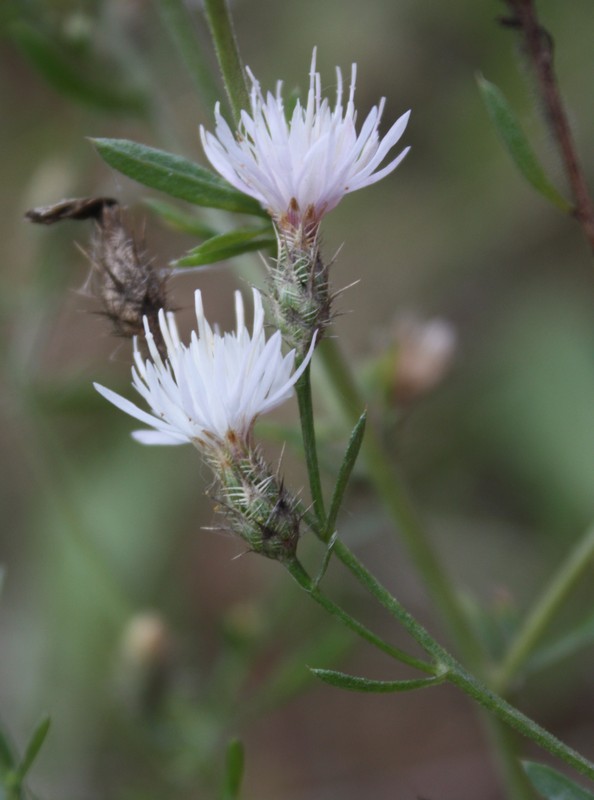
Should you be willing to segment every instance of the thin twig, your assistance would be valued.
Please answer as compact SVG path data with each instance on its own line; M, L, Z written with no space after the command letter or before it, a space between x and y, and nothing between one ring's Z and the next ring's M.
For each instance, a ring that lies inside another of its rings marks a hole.
M553 40L550 34L540 23L537 16L534 0L506 0L513 16L500 19L504 26L519 29L522 33L526 54L536 76L546 114L546 118L560 153L574 203L572 214L580 225L594 253L594 204L590 196L583 170L579 161L566 113L557 82L553 64Z

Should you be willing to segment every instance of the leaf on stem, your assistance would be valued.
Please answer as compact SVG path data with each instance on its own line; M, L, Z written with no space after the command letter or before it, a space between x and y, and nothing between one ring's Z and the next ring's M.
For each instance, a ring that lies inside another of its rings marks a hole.
M525 667L525 671L529 673L548 667L562 660L571 656L594 643L594 613L572 630L552 643L544 646L534 652Z
M253 251L269 248L276 245L276 240L270 228L266 226L258 229L248 228L239 229L212 237L199 246L189 251L187 255L173 263L177 267L193 267L211 264Z
M240 793L244 770L244 750L242 742L238 739L234 739L229 742L226 753L225 774L223 796L223 800L238 800Z
M26 748L25 753L21 762L18 766L16 772L19 782L22 782L36 758L45 740L50 727L51 719L47 716L42 719L36 728Z
M439 684L444 679L437 676L430 678L406 680L386 681L373 680L347 674L333 670L310 668L312 673L323 681L333 686L351 691L375 693L405 692Z
M338 475L331 502L330 509L328 516L325 537L327 539L333 534L336 521L342 502L346 488L357 459L364 435L367 415L366 410L359 418L352 431L351 436Z
M12 771L15 765L15 759L12 746L3 730L0 728L0 777L5 777L8 773Z
M480 75L477 78L477 83L490 118L501 140L522 174L539 193L563 212L570 212L572 208L571 204L563 197L548 179L516 117L505 97L498 87Z
M161 200L153 198L145 198L142 203L156 214L168 225L178 231L189 234L198 238L207 239L217 235L217 231L211 226L203 222L192 214L181 210L171 203Z
M268 216L257 201L239 192L209 170L180 156L124 139L96 138L89 140L94 144L102 158L111 166L139 183L196 205L217 208L229 211L259 216Z
M581 787L562 774L548 766L524 760L523 766L526 773L533 786L545 800L594 800L594 795Z

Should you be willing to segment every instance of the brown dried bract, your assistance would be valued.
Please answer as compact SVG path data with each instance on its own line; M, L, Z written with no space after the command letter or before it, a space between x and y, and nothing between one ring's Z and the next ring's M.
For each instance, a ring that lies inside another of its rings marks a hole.
M116 199L108 198L82 198L63 200L55 204L30 210L25 217L36 223L49 224L64 220L76 220L95 219L95 228L91 241L89 257L93 266L92 292L100 300L102 307L101 312L112 321L115 334L127 338L144 335L144 320L145 316L157 346L163 355L165 350L158 322L159 309L167 309L166 285L169 272L156 269L125 224L122 211Z
M118 206L118 201L112 198L74 198L63 200L51 205L31 209L25 213L25 217L34 223L51 224L63 220L83 220L92 218L100 220L105 208Z

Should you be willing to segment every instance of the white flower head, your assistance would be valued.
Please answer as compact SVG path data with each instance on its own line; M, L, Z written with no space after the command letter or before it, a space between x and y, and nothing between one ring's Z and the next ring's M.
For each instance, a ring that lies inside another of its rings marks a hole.
M133 432L134 438L145 444L175 445L190 442L201 448L214 448L236 440L247 443L256 418L283 403L293 395L293 387L305 369L313 352L314 342L299 368L294 372L295 350L283 356L281 335L278 330L266 341L264 330L264 314L260 292L253 288L254 316L251 336L245 324L244 304L239 291L235 296L236 328L234 332L221 334L216 327L212 329L205 318L200 290L195 292L195 306L199 332L192 331L189 346L180 341L173 313L159 312L159 324L167 352L166 360L162 360L145 317L145 332L150 358L145 360L134 342L133 386L149 405L151 413L143 410L125 398L98 384L94 384L98 392L120 409L153 428Z
M320 74L316 70L316 52L314 48L310 72L310 82L306 105L297 102L290 120L286 119L282 95L282 82L278 81L275 95L269 92L264 96L257 80L248 68L251 84L250 111L242 110L239 130L236 136L221 115L219 103L215 109L216 128L214 135L201 126L200 132L205 154L214 168L234 187L258 200L281 228L308 229L315 232L323 215L335 208L345 194L375 183L393 171L407 154L409 147L382 166L388 154L401 137L406 127L410 112L403 113L381 140L378 131L385 103L384 97L371 110L357 134L354 98L356 79L356 64L352 65L350 86L347 102L343 105L343 80L341 70L336 68L337 86L336 99L333 109L327 98L322 98Z

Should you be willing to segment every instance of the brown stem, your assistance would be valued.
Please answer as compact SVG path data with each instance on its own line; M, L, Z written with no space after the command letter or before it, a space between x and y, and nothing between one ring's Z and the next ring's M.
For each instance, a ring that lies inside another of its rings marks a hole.
M590 196L584 174L580 164L553 68L553 41L551 36L538 20L534 0L506 0L507 4L512 12L512 17L500 20L504 25L519 29L522 33L527 56L535 72L546 113L547 120L559 150L574 202L573 214L580 226L594 253L594 205Z

